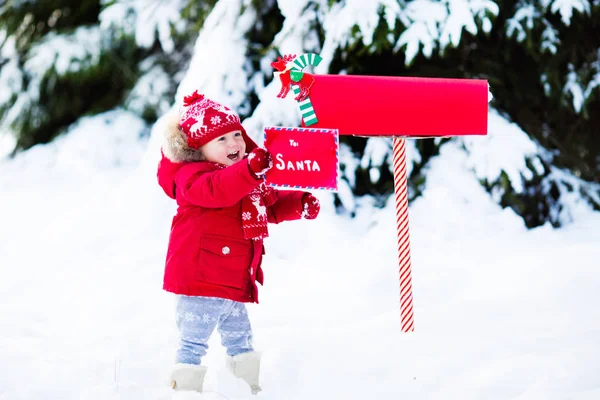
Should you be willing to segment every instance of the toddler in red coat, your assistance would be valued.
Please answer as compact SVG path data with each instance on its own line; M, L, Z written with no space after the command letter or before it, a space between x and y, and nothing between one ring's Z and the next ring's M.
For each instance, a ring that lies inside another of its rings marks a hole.
M206 353L208 340L216 327L227 350L227 366L235 376L247 382L254 394L261 390L259 383L260 354L253 349L251 327L244 302L258 302L257 282L263 284L262 257L264 253L263 239L268 236L267 224L303 218L316 219L320 209L319 201L310 193L298 191L277 191L264 184L264 174L274 165L270 153L259 147L248 137L237 115L226 107L196 92L185 98L180 112L170 117L162 149L163 155L158 167L158 180L167 195L176 200L178 207L172 223L166 259L163 289L178 294L176 320L180 335L180 343L171 377L172 387L177 390L195 390L201 392L206 369L200 362Z

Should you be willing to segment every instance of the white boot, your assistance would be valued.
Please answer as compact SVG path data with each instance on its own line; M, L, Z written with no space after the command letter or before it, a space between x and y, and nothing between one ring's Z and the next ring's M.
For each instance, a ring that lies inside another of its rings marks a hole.
M207 367L199 365L177 363L173 368L171 375L171 387L176 390L186 390L202 392L204 379L207 369Z
M242 379L248 383L254 395L262 390L259 384L260 360L261 354L253 351L241 354L232 357L227 355L226 362L227 368L238 378Z

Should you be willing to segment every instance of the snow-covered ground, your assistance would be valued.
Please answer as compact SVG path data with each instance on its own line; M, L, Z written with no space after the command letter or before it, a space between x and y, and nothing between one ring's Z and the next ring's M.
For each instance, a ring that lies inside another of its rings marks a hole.
M261 293L261 305L250 305L256 348L264 353L260 399L449 399L590 400L600 398L600 270L600 212L579 212L573 224L557 230L547 226L528 231L513 211L500 209L477 183L469 158L459 144L445 144L440 155L430 162L426 192L410 206L416 332L400 333L394 208L392 201L383 209L374 209L364 199L355 220L334 215L331 193L318 193L324 207L317 221L298 221L271 227L265 262L266 284ZM155 183L157 139L137 141L131 132L144 133L142 122L121 111L82 120L68 135L48 145L33 148L13 160L0 162L0 400L67 400L244 399L252 397L243 383L232 378L224 365L224 352L215 333L206 363L209 367L204 395L172 394L165 384L177 341L172 295L161 290L164 257L174 205Z

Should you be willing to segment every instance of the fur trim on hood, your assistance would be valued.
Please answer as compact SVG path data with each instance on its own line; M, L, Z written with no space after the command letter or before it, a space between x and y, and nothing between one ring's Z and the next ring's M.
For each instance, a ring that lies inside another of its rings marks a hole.
M187 143L187 137L179 127L180 117L178 111L172 111L166 116L164 136L164 139L162 147L163 153L169 160L176 163L187 162L202 161L203 157L201 151L191 148Z

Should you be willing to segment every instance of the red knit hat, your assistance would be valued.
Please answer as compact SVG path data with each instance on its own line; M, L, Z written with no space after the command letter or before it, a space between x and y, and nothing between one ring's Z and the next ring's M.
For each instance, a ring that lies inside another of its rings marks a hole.
M197 149L214 139L218 137L233 131L240 130L246 136L245 131L241 124L240 117L227 107L207 98L203 94L198 94L196 90L192 95L184 97L183 106L180 112L180 127L187 138L187 145L194 149Z

